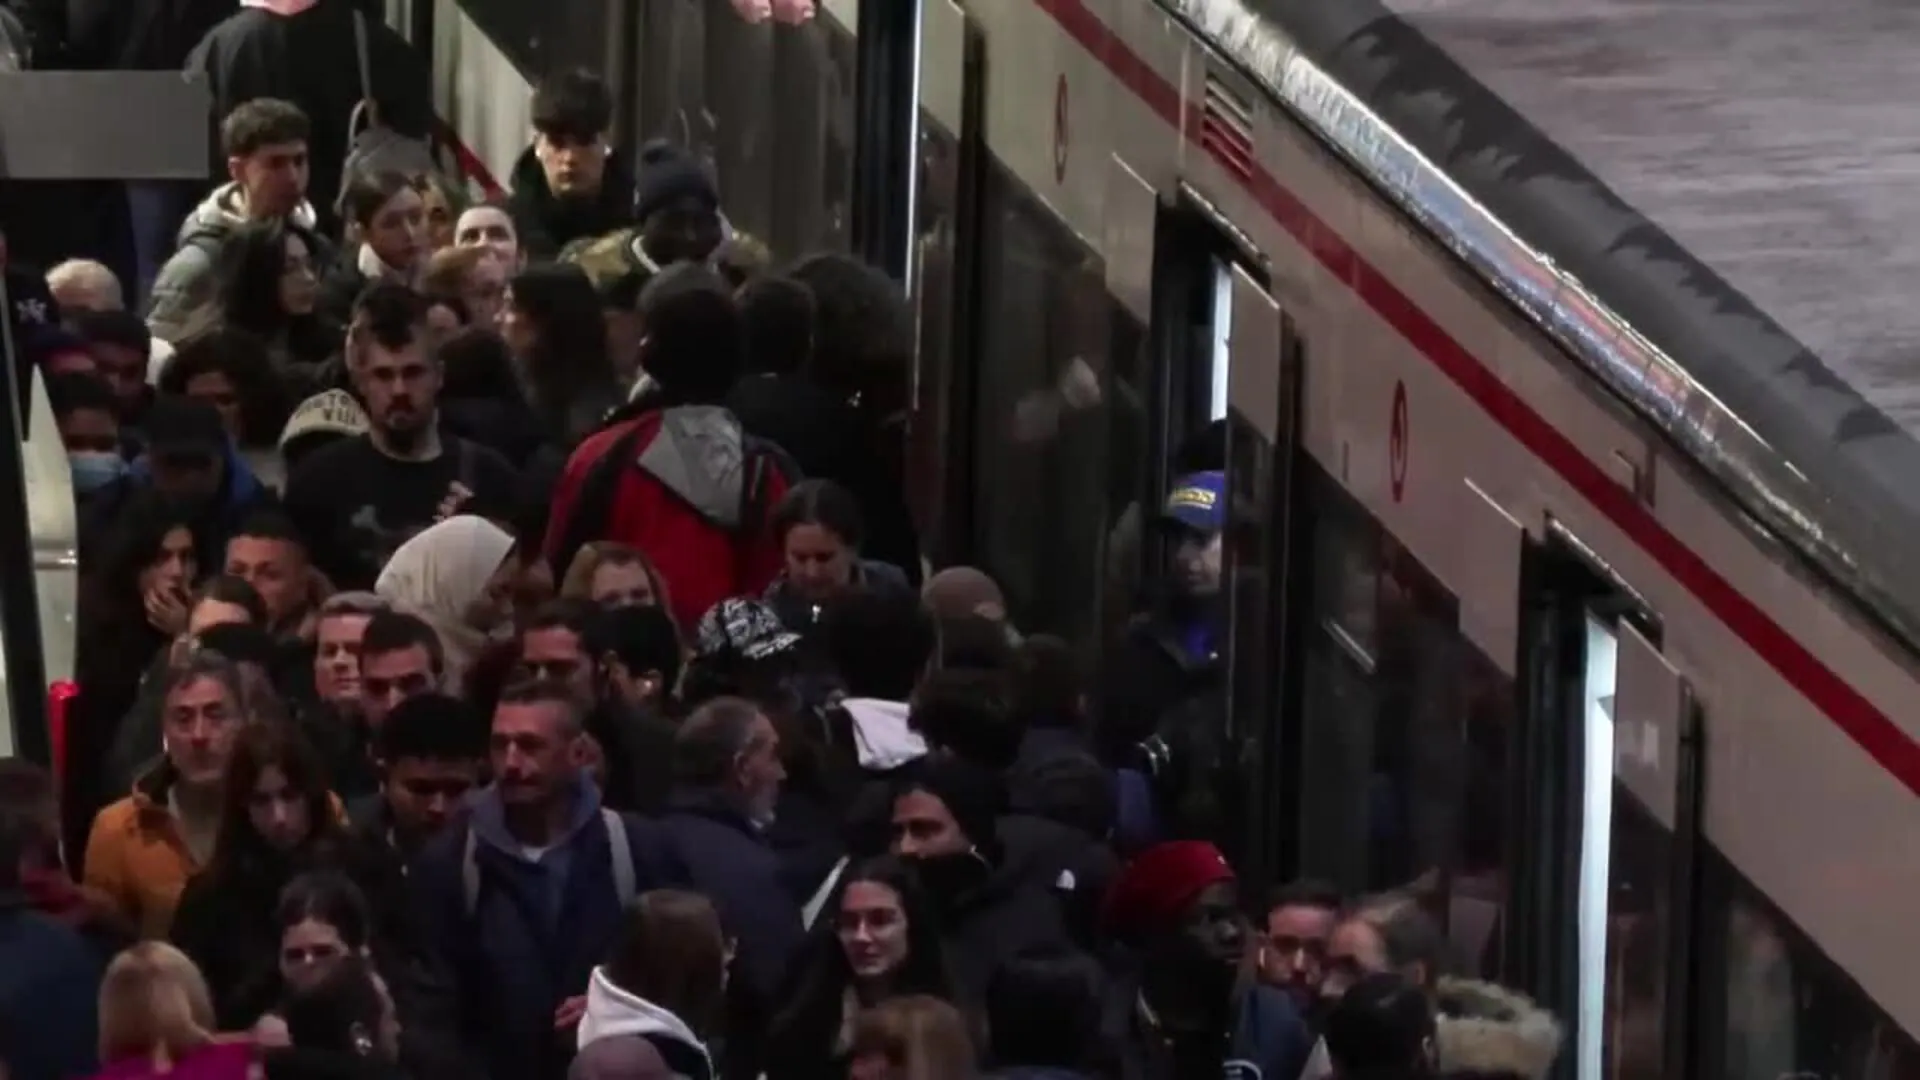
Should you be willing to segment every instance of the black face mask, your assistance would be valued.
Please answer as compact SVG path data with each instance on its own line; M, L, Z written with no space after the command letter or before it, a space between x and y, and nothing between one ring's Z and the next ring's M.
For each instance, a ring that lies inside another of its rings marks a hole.
M922 883L936 905L948 910L987 881L992 871L990 864L974 849L965 852L942 855L918 857L913 861Z

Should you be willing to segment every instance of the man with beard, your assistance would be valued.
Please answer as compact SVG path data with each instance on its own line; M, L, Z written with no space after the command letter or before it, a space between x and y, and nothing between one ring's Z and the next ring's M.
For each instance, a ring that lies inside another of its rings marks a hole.
M465 812L425 844L409 868L422 961L427 971L416 1007L423 1013L457 1018L456 1033L475 1058L489 1066L473 1074L521 1080L561 1080L571 1059L591 971L606 958L637 895L677 880L656 824L605 809L598 789L579 767L573 751L583 727L573 688L548 679L508 687L493 712L490 741L492 785L466 799Z
M401 285L382 283L370 287L355 303L346 346L348 372L356 394L367 410L370 427L366 434L340 439L303 458L287 480L286 509L310 541L313 561L337 588L370 589L387 560L400 545L426 527L457 512L508 518L519 479L510 465L494 451L439 431L436 406L444 375L440 361L427 347L425 304L417 293Z
M1103 913L1106 928L1116 941L1131 947L1138 977L1119 980L1109 1030L1130 1049L1123 1053L1128 1080L1191 1080L1218 1075L1232 1080L1291 1080L1299 1075L1311 1049L1311 1035L1287 994L1257 982L1248 923L1240 909L1236 875L1215 846L1199 841L1174 841L1151 847L1132 860L1108 893Z

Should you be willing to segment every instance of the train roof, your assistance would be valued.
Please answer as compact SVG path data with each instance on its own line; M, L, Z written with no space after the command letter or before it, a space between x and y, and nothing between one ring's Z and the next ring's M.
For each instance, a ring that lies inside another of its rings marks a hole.
M1886 88L1897 84L1902 25L1920 29L1920 15L1880 9L1873 0L1830 0L1817 19L1795 21L1788 0L1695 6L1620 0L1544 5L1531 0L1386 0L1233 0L1169 0L1171 5L1330 146L1635 409L1664 429L1753 516L1857 598L1913 650L1920 644L1920 452L1920 356L1911 389L1899 378L1901 344L1920 344L1920 303L1904 304L1902 266L1920 262L1893 190L1903 170L1920 165L1920 117L1905 118Z

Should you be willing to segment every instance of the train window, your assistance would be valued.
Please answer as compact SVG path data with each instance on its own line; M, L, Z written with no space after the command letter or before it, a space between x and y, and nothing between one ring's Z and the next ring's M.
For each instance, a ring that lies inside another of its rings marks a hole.
M641 88L638 128L645 137L663 137L695 146L713 162L730 220L738 229L763 241L782 261L816 251L849 249L855 123L856 42L852 30L826 15L800 27L753 26L740 19L730 0L691 0L687 3L641 5L637 83Z
M1225 260L1216 259L1213 266L1210 335L1207 370L1209 379L1206 420L1210 422L1224 419L1227 414L1232 356L1231 351L1233 316L1233 266Z
M1675 942L1672 909L1675 834L1661 825L1624 784L1613 783L1604 954L1603 978L1595 981L1605 993L1595 1047L1603 1076L1618 1080L1663 1074L1668 1021L1666 983L1670 949ZM1593 1004L1582 1001L1583 1022Z
M931 119L923 116L920 134L920 196L917 202L917 287L912 294L918 310L918 344L913 372L913 417L909 429L907 492L921 535L933 543L936 562L948 562L937 544L947 536L946 509L951 485L965 484L966 475L950 475L947 449L956 443L953 427L960 404L956 397L955 333L957 329L961 265L958 259L958 224L961 171L959 138Z
M1022 622L1085 642L1097 633L1107 521L1107 420L1102 410L1113 394L1107 347L1112 321L1103 265L1037 199L997 164L988 165L982 186L979 243L980 323L976 330L973 518L976 550L1002 585Z
M1700 965L1703 1031L1697 1041L1703 1057L1695 1074L1722 1076L1737 1080L1903 1080L1920 1074L1920 1044L1889 1017L1810 940L1719 854L1707 849L1701 867L1702 911L1707 920L1698 942L1705 952Z
M1312 540L1316 587L1306 640L1305 671L1299 715L1300 873L1331 879L1353 894L1398 889L1412 892L1437 916L1463 966L1485 973L1497 971L1507 874L1504 866L1508 744L1513 725L1513 681L1459 633L1457 599L1320 468L1305 462L1302 480L1314 522Z
M787 193L778 189L790 178L779 171L771 129L783 121L801 123L808 119L791 114L781 116L782 102L773 85L776 72L775 50L782 48L779 35L741 19L721 17L709 0L704 37L704 87L700 113L712 127L711 158L729 220L742 230L772 242L771 231L775 227L776 205ZM805 169L794 169L792 176L808 176Z
M1148 330L1134 314L1116 301L1111 303L1109 356L1111 366L1106 404L1108 452L1104 478L1106 503L1107 538L1099 629L1102 641L1117 633L1131 615L1141 594L1142 509L1153 494L1154 472L1151 445L1151 422L1146 405L1152 398L1153 363Z

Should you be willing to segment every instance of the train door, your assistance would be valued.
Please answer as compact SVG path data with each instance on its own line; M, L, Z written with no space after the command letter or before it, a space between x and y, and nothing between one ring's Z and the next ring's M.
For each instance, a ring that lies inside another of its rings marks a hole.
M1272 883L1293 854L1273 842L1292 813L1293 793L1281 763L1294 757L1282 740L1281 714L1288 696L1286 680L1295 674L1288 663L1290 557L1297 554L1294 489L1298 390L1303 352L1295 326L1261 282L1236 265L1226 289L1231 298L1225 408L1230 539L1226 545L1227 653L1227 726L1245 796L1242 814L1252 833L1240 856L1251 883Z
M1158 472L1151 505L1157 505L1179 473L1224 469L1227 522L1223 545L1220 602L1224 619L1218 648L1222 674L1222 736L1228 775L1219 792L1230 853L1251 886L1272 881L1288 856L1275 841L1279 816L1291 797L1273 767L1286 672L1283 663L1298 372L1302 352L1291 322L1270 293L1260 258L1197 197L1162 209L1154 234L1153 327L1159 358L1159 407L1153 417ZM1147 543L1147 575L1162 572L1169 552Z
M1560 1074L1580 1080L1634 1080L1686 1073L1686 1024L1700 761L1698 716L1685 680L1660 651L1660 625L1645 604L1572 536L1554 525L1526 557L1526 722L1519 726L1523 769L1517 811L1540 825L1521 834L1508 975L1531 989L1566 1022L1570 1035Z

